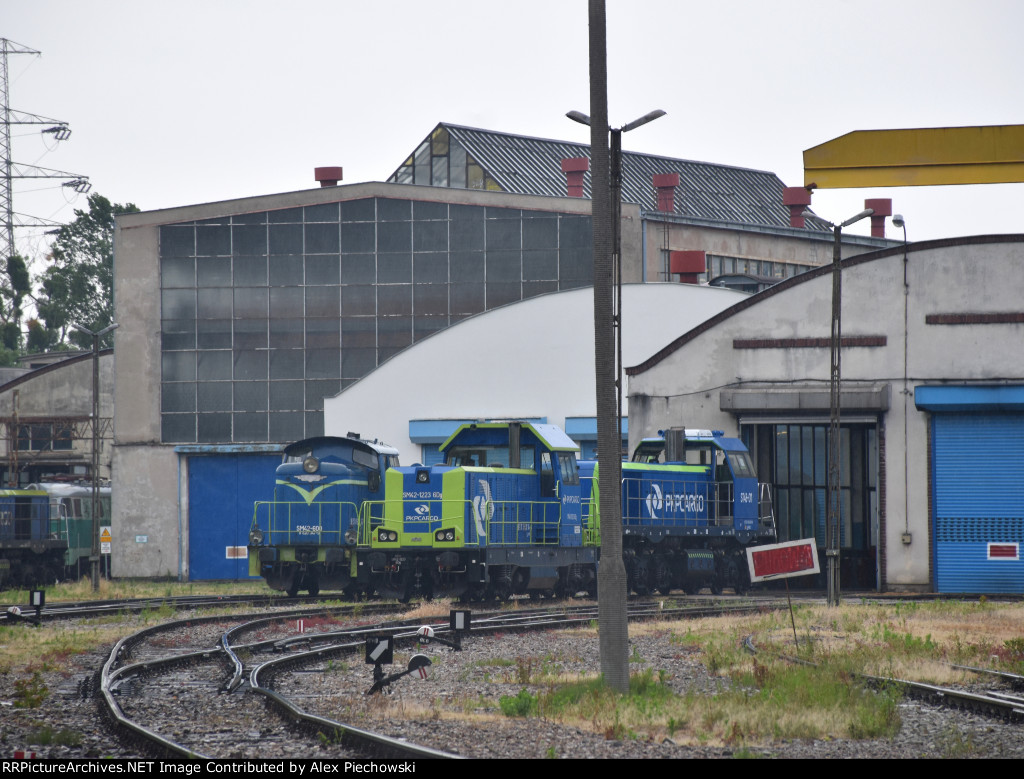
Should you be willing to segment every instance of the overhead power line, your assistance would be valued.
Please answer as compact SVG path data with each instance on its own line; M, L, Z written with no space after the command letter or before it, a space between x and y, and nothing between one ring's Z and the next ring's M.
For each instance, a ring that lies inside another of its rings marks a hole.
M64 179L63 185L83 194L92 189L88 177L77 174L13 162L10 131L13 125L47 125L40 132L59 141L67 140L71 133L70 127L63 121L12 109L10 105L9 94L8 59L10 55L21 54L40 55L40 52L6 39L0 38L0 157L3 163L3 179L0 183L0 219L2 219L3 235L0 241L0 270L6 267L7 260L16 253L13 228L25 226L49 226L55 224L47 220L15 213L13 209L13 183L14 179L45 178Z

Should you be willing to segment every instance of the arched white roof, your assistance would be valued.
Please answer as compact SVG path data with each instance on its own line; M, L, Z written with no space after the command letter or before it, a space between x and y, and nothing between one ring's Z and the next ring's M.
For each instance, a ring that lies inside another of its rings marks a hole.
M419 460L419 448L409 437L409 420L453 419L544 418L550 423L564 427L566 418L595 416L593 289L588 287L538 296L476 315L437 333L392 358L336 396L325 400L325 434L342 435L351 430L370 438L378 438L398 448L404 463ZM748 296L731 290L674 283L628 284L623 287L623 362L627 366L643 361L680 335Z

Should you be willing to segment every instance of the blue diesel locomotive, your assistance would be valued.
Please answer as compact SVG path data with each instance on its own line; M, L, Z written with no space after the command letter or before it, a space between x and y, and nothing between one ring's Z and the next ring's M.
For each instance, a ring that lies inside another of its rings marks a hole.
M344 437L316 437L297 442L285 448L282 464L277 467L274 500L256 503L249 538L248 554L250 575L263 577L271 588L285 591L293 598L303 589L316 596L321 588L354 592L358 585L356 546L360 514L368 507L368 502L383 498L384 472L399 465L397 450L374 441L362 440L356 432Z
M728 587L742 593L750 586L744 549L751 544L774 542L776 531L769 484L759 483L744 443L719 431L675 429L641 441L629 462L622 464L621 508L624 557L630 591L642 594L680 589L692 594L707 586L716 594ZM597 463L583 462L584 485L596 485ZM599 501L584 492L584 504L590 515L599 514Z

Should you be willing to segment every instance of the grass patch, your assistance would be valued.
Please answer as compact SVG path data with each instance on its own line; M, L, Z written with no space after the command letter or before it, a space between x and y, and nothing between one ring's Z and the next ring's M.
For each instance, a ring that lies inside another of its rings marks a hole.
M730 746L738 758L763 756L756 748L785 739L876 739L893 737L902 727L898 708L904 692L897 684L875 689L859 677L866 674L945 683L970 680L970 673L951 669L950 662L990 667L1009 667L1024 663L1024 643L1019 626L1024 623L1024 605L947 601L943 602L850 604L836 609L807 605L796 608L798 643L794 646L788 611L777 611L751 616L700 619L684 623L647 623L630 627L631 642L639 636L657 637L681 656L700 661L717 682L684 688L643 658L650 653L634 643L629 659L633 672L628 695L613 694L598 678L561 679L549 673L553 656L501 661L507 683L518 685L518 694L501 697L501 711L507 716L540 717L621 740L637 739L658 742L667 737L680 744ZM970 755L973 749L970 734L948 733L942 747L949 756ZM753 635L759 654L752 656L741 647L746 635ZM795 655L814 662L817 667L795 664L783 658Z
M34 746L67 746L71 747L80 746L83 740L82 734L76 731L64 728L55 730L49 726L44 726L28 735L28 743Z
M130 599L153 599L188 596L219 595L223 596L240 595L268 595L270 591L263 580L232 582L181 582L165 580L135 579L100 579L98 592L93 592L90 578L86 576L76 582L63 582L46 588L46 603ZM30 591L26 589L13 589L4 591L3 600L8 603L29 604Z

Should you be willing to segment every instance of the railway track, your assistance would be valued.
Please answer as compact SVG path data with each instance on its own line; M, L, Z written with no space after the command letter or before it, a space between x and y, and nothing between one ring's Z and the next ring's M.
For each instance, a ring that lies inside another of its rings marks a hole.
M104 667L98 688L109 718L132 739L146 743L147 751L174 756L249 758L322 756L331 759L452 757L441 748L411 744L399 723L387 723L392 733L383 734L338 718L337 710L363 709L370 676L356 672L368 637L388 636L397 646L412 647L422 626L430 627L437 646L445 647L449 623L435 620L375 621L357 609L307 610L245 618L212 616L199 620L180 620L141 631L117 643ZM597 606L581 605L477 613L473 618L470 641L490 637L490 652L501 651L502 636L569 628L590 628L597 620ZM756 611L764 605L747 603L723 606L719 601L665 600L632 603L630 620L679 619ZM340 667L351 677L339 692L311 693L310 680L333 675L336 681ZM212 725L197 725L195 712L212 712ZM268 708L276 719L268 719Z
M436 752L483 758L565 756L640 757L683 757L694 751L668 743L609 742L599 732L583 731L545 719L510 719L497 709L498 698L528 688L538 696L557 680L587 677L596 671L596 606L555 604L538 609L524 599L496 611L473 611L472 630L459 653L437 641L419 648L414 643L417 630L426 623L439 639L449 638L446 618L398 619L393 605L378 612L372 606L300 608L243 616L210 615L153 627L124 640L106 659L104 674L90 688L103 698L108 720L121 719L118 755L182 755L244 759L286 758L352 759L407 755L412 743ZM657 627L653 633L630 629L631 672L651 669L678 695L714 695L730 682L707 672L705 656L668 638L689 633ZM780 607L774 599L685 597L631 601L631 621L711 617L728 608L742 613ZM413 654L425 654L431 661L427 683L404 678L391 685L388 695L366 696L374 677L362 659L367 635L394 637L396 670L405 667ZM916 732L922 718L931 722L927 744L964 725L940 725L950 716L999 722L1003 715L977 714L966 702L957 714L937 716L928 712L952 712L950 696L943 691L941 698L900 705L908 724L899 740ZM838 742L829 755L910 756L889 746ZM1011 714L1002 724L982 726L987 740L1011 727L1002 743L1020 740ZM1022 702L1007 691L998 691L1011 710ZM715 750L703 749L698 754L716 756ZM798 756L822 756L819 749Z
M310 717L288 699L265 687L252 687L264 695L232 694L243 667L238 654L279 652L295 641L320 644L321 648L288 654L288 662L301 664L322 654L326 644L330 652L347 652L359 645L356 637L376 628L370 621L352 623L352 616L320 609L252 618L215 618L177 621L145 630L123 639L114 647L101 675L99 692L108 717L121 730L156 754L180 757L262 758L267 756L305 758L314 753L326 759L392 759L446 757L443 753L390 739L323 717ZM285 728L267 718L268 709L277 713ZM196 712L204 712L205 725L196 723ZM241 644L242 636L255 636L257 640ZM228 672L233 660L236 671L234 678Z

